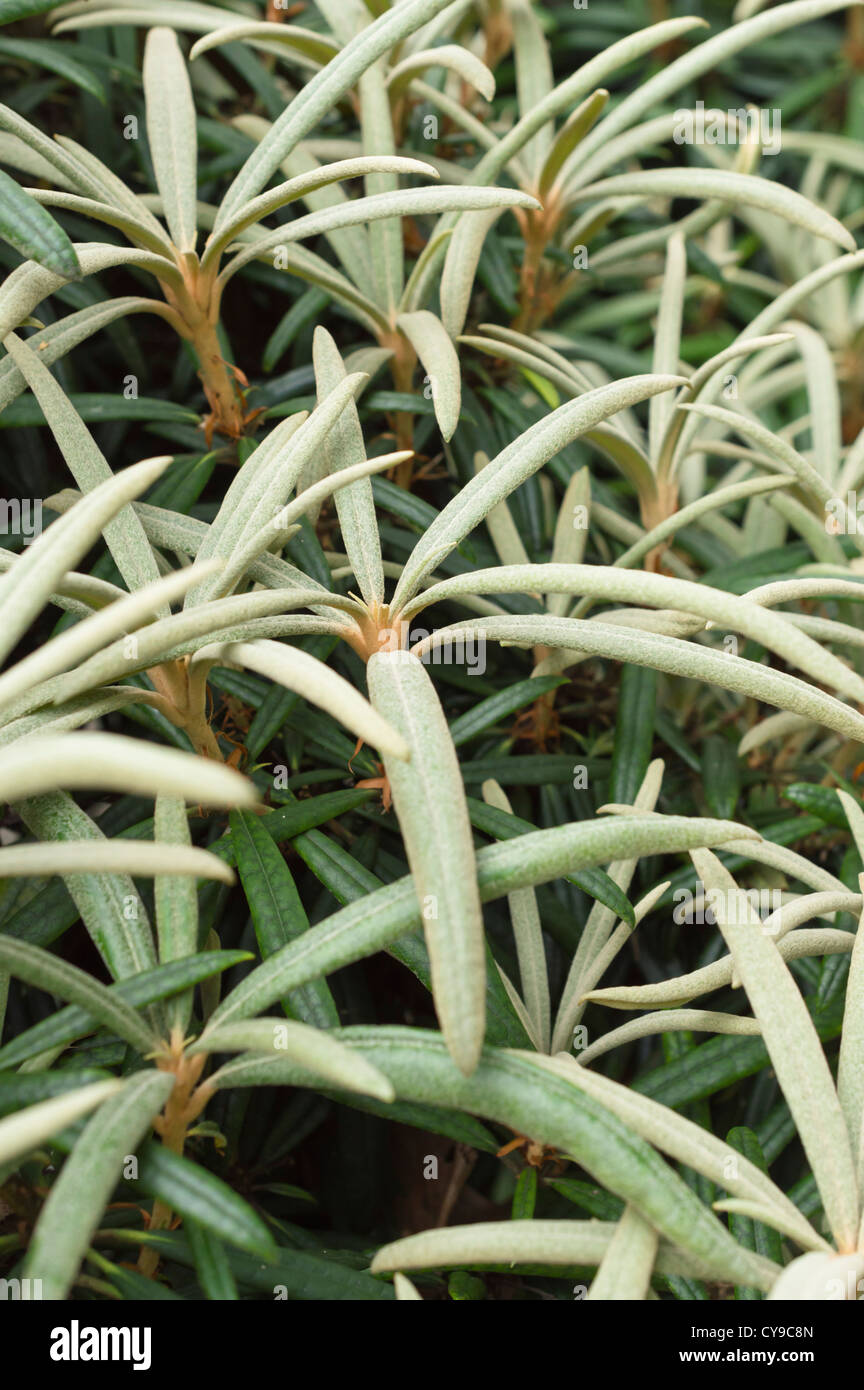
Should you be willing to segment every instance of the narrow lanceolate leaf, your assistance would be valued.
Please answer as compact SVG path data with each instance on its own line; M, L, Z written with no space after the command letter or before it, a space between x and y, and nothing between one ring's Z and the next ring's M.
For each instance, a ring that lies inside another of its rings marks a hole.
M65 885L95 946L114 979L123 979L154 968L157 962L147 913L128 870L118 873L115 862L93 871L70 869ZM43 841L50 842L50 848L64 850L69 842L85 841L94 846L114 847L91 817L64 791L53 791L18 803L16 808L29 831ZM22 852L31 847L21 846Z
M531 887L603 863L658 853L669 853L697 845L720 845L729 841L758 843L758 833L735 823L694 818L638 816L603 822L575 823L522 835L477 852L476 861L481 900L491 901L524 887ZM310 929L301 940L291 943L251 973L225 1000L214 1015L214 1021L248 1017L263 1010L297 986L378 951L424 924L412 875L370 893Z
M245 245L228 263L220 274L218 284L223 287L240 268L256 259L270 259L276 251L303 239L382 220L447 211L476 211L494 208L539 208L536 198L517 190L468 186L459 184L404 190L395 190L372 194L307 214Z
M677 372L679 367L681 326L686 270L686 258L684 238L677 232L668 240L666 264L656 328L652 368L655 373ZM656 471L665 430L674 410L674 399L667 394L653 396L649 404L649 450L652 466Z
M230 814L230 838L235 854L238 871L247 900L262 960L266 960L282 948L309 930L309 921L291 872L274 840L262 824L261 818L250 812L237 811ZM285 1014L317 1027L338 1026L338 1012L326 980L312 980L282 1001Z
M480 523L492 508L582 433L623 409L662 391L685 384L683 377L636 376L589 392L577 400L563 405L527 430L463 487L432 523L413 551L398 583L391 607L396 613L413 597L426 575Z
M520 115L524 116L537 108L550 93L554 85L550 46L546 40L538 17L528 0L509 0L507 12L512 28L518 102ZM537 177L548 154L552 139L551 125L545 125L524 146L524 157L533 176Z
M67 464L81 490L87 492L112 479L112 472L86 426L46 366L26 343L11 334L4 339L4 345L36 397ZM115 562L129 589L135 590L159 579L159 571L152 549L141 524L130 507L126 506L104 526L105 540ZM151 460L161 471L171 459ZM129 479L131 470L126 469L122 477ZM87 546L82 548L78 555L86 553ZM137 495L137 491L124 498Z
M140 1148L138 1181L142 1190L157 1198L186 1219L197 1222L220 1239L267 1262L273 1261L277 1247L265 1222L243 1197L213 1172L149 1138Z
M567 486L561 503L554 534L552 557L552 564L581 564L587 542L591 498L589 469L584 467L573 474ZM552 593L545 596L548 611L557 616L565 616L572 605L572 596Z
M850 1142L858 1174L859 1186L864 1180L864 1169L861 1146L864 1127L864 928L859 918L849 970L837 1078L838 1095L846 1120Z
M508 901L517 949L522 993L532 1027L530 1031L537 1040L539 1051L548 1051L550 1034L550 1003L547 967L540 916L534 889L528 888L510 894ZM483 784L483 798L489 804L512 815L512 807L505 793L497 782L490 780Z
M763 1209L770 1212L770 1223L807 1249L829 1249L828 1243L813 1228L794 1204L760 1167L740 1154L735 1167L729 1164L729 1145L701 1126L633 1089L580 1066L573 1057L561 1052L552 1058L536 1058L543 1069L553 1072L595 1099L662 1152L709 1178L738 1199L758 1202Z
M762 603L686 580L643 572L630 572L613 567L580 565L523 565L473 571L431 586L406 607L405 616L411 616L432 602L470 592L474 594L528 593L535 592L580 594L593 599L610 599L671 609L699 616L717 626L739 632L764 646L819 681L830 681L841 692L860 701L864 699L864 682L841 660L794 627L781 614L765 612Z
M15 180L0 170L0 236L26 258L64 277L77 278L80 274L80 267L74 247L65 232L49 213Z
M363 374L356 373L348 376L333 389L311 415L299 414L282 421L251 455L226 492L217 515L198 550L198 558L224 557L227 563L223 573L196 586L187 595L186 608L200 605L204 600L230 591L252 559L244 549L251 538L273 522L274 516L285 503L309 461L321 452L326 438L348 401L353 399L365 381Z
M727 870L713 854L706 850L691 852L693 862L706 888L716 890L717 905L714 909L720 929L730 949L736 970L762 1028L764 1041L818 1185L825 1212L839 1247L848 1251L855 1248L858 1236L859 1210L857 1178L848 1131L828 1064L809 1014L796 983L773 941L763 933L760 919Z
M375 746L387 757L403 761L411 756L410 746L400 730L359 694L347 680L308 653L273 641L230 643L201 648L195 659L203 662L236 663L278 682L327 711L359 737Z
M410 313L399 313L396 320L397 326L402 330L416 352L429 381L436 415L444 439L448 441L456 430L461 406L461 387L458 357L449 336L440 319L427 310L420 309Z
M607 1188L631 1203L666 1238L711 1268L713 1276L770 1288L779 1271L775 1264L739 1247L718 1220L684 1182L634 1130L587 1094L580 1094L556 1069L554 1060L522 1052L486 1048L474 1073L467 1078L454 1064L440 1035L406 1028L343 1028L337 1035L389 1076L398 1098L453 1108L493 1119L569 1155ZM240 1059L222 1068L217 1086L274 1084L293 1075L281 1062Z
M423 659L438 647L457 640L488 639L513 644L559 646L577 654L590 653L712 683L805 716L859 742L864 741L864 716L805 681L754 662L689 641L604 623L539 615L528 618L493 617L454 624L438 631L412 648L414 654Z
M111 1079L82 1087L29 1107L0 1120L0 1164L26 1156L52 1136L95 1108L121 1089L123 1082Z
M486 968L482 913L471 830L458 761L439 700L421 663L405 652L384 652L373 655L367 666L370 695L376 709L400 732L410 749L410 762L397 762L384 751L384 761L418 899L422 907L436 1009L452 1058L467 1076L477 1064L484 1037Z
M108 840L35 844L16 844L0 848L0 878L37 876L41 875L120 874L151 876L171 874L213 879L225 883L233 883L233 876L220 859L204 850L193 847L172 846L118 839Z
M757 1020L732 1014L686 1009L674 1009L647 1014L605 1034L578 1055L579 1064L585 1065L616 1047L643 1037L675 1031L699 1031L733 1035L760 1035L761 1027Z
M161 458L142 462L124 470L117 478L110 478L97 487L43 532L0 580L0 609L4 617L0 634L0 660L10 653L65 574L86 554L105 526L131 498L136 497L161 475L171 459Z
M378 1069L343 1043L337 1041L327 1032L296 1021L280 1018L263 1018L219 1026L208 1030L190 1047L189 1052L252 1052L289 1059L310 1070L327 1082L341 1089L360 1092L386 1102L393 1100L395 1095L392 1084Z
M585 1001L600 1003L611 1008L626 1010L657 1007L667 1011L688 1003L700 995L729 985L733 980L734 964L730 955L710 965L675 978L644 986L622 986L591 990L584 995ZM778 950L784 960L832 954L850 954L855 940L851 933L825 928L809 930L796 930L778 939ZM838 902L833 906L848 910L848 905Z
M217 226L264 187L280 164L302 139L336 104L372 63L443 10L450 0L407 0L379 16L371 25L357 33L329 63L307 83L288 105L236 176L221 205Z
M786 186L760 177L727 170L700 169L691 167L686 169L661 169L618 175L580 189L575 196L576 201L614 197L676 197L721 199L735 205L749 206L773 213L819 237L840 245L847 251L857 250L854 238L846 228L826 211Z
M194 103L185 62L173 29L158 27L150 30L145 47L143 73L148 139L158 188L173 241L181 253L194 251L197 233L196 203L197 195L197 133Z
M44 1299L65 1300L113 1190L121 1176L126 1156L133 1153L171 1092L175 1082L174 1074L145 1069L126 1080L120 1092L104 1103L88 1123L41 1210L23 1269L27 1277L41 1279Z
M447 44L428 49L424 49L410 54L397 63L390 71L387 78L387 84L391 100L403 94L412 78L432 67L440 67L456 73L466 82L475 87L487 101L491 101L495 93L495 77L487 66L468 49L457 44Z
M543 201L554 184L565 162L602 113L609 99L608 89L600 88L582 102L572 113L556 135L542 169L538 186L539 195Z
M555 1052L564 1047L569 1047L573 1035L572 1031L582 1012L583 978L597 968L598 956L608 944L618 913L613 907L597 901L593 905L573 956L558 1006L551 1046ZM649 815L654 812L661 790L664 767L662 760L657 760L649 765L634 799L634 810ZM609 878L626 895L639 861L631 856L609 865ZM650 895L641 900L642 911L649 911L653 901ZM641 919L634 908L632 926L636 926Z
M610 1221L541 1219L475 1223L470 1225L428 1230L393 1242L378 1250L371 1267L373 1272L381 1273L402 1268L415 1269L460 1268L489 1265L600 1266L610 1248L619 1224ZM711 1272L694 1257L663 1242L657 1253L656 1268L659 1273L684 1275L695 1278L711 1277ZM401 1275L395 1273L393 1284Z
M597 1301L642 1301L647 1297L659 1243L658 1233L639 1213L632 1205L628 1205L618 1223L616 1231L588 1292L587 1299Z
M212 21L220 26L197 41L190 50L190 60L194 60L212 48L243 39L263 41L277 44L286 50L293 50L323 65L339 54L339 47L330 38L294 24L263 22L236 23L229 21L218 21L214 11Z
M179 961L196 954L198 933L198 904L196 882L189 876L164 875L155 879L154 890L158 953L161 964ZM154 840L186 848L192 847L188 821L183 799L163 793L156 797L154 816ZM191 990L173 999L167 1007L169 1025L180 1030L181 1036L185 1035L191 1012L193 998Z
M361 479L335 493L335 503L345 548L363 598L368 604L383 602L384 580L379 535L370 479ZM328 472L332 473L362 462L366 456L366 448L354 400L348 402L328 436L325 446ZM313 354L319 402L345 378L346 371L335 340L323 326L317 326L313 340Z
M87 973L46 951L22 941L0 936L0 968L16 977L84 1008L104 1025L145 1055L152 1050L157 1040L134 1009Z
M0 676L0 709L9 705L13 700L40 682L68 670L122 634L128 634L157 616L160 605L181 595L194 583L205 575L208 567L200 565L172 572L156 583L130 595L124 595L122 590L117 591L118 597L81 622L77 623L46 643ZM67 574L65 584L75 583L74 577Z
M287 204L334 183L378 172L416 174L434 178L438 177L437 171L430 165L418 160L395 156L380 155L338 161L316 168L312 168L262 194L241 210L224 225L219 234L210 237L201 264L208 267L217 260L224 248L247 228Z
M258 798L253 784L232 768L176 750L112 734L82 732L69 735L32 736L0 750L0 795L8 802L58 788L100 787L129 794L150 795L162 792L202 805L256 805Z
M127 980L108 987L109 993L138 1009L178 994L186 989L253 958L249 952L235 951L207 951L136 975ZM70 1005L23 1032L0 1048L0 1068L11 1068L50 1049L63 1048L66 1044L95 1030L99 1021L86 1008Z

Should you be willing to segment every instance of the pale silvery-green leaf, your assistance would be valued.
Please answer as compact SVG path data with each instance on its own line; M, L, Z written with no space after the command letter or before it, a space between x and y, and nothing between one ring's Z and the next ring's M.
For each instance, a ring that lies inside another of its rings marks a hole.
M693 850L691 856L704 885L718 891L717 922L732 955L735 966L763 1032L764 1041L818 1185L828 1221L839 1245L847 1251L855 1248L858 1239L859 1203L856 1173L847 1128L824 1052L796 983L770 937L764 935L761 922L730 874L709 850Z
M475 211L496 208L535 208L539 206L532 196L517 190L479 186L450 185L410 190L397 190L369 195L301 217L279 229L268 233L236 253L219 276L219 286L224 286L233 275L246 264L256 259L272 259L273 253L299 240L345 228L390 218L421 216L448 211Z
M98 1106L121 1089L123 1083L115 1078L91 1084L28 1107L0 1120L0 1163L24 1157L40 1146L46 1140Z
M508 566L519 566L529 564L530 560L509 506L506 500L499 503L489 511L485 519L486 526L501 563ZM474 458L475 472L479 472L489 464L488 456L479 451Z
M4 800L12 801L61 787L100 787L129 794L150 795L160 792L182 796L194 804L256 806L258 798L253 784L232 768L183 752L117 735L95 732L34 738L0 749L0 786Z
M562 499L555 529L552 552L552 563L558 565L580 564L583 558L587 539L591 500L589 469L583 467L575 472L570 479ZM570 595L552 593L546 595L546 605L549 612L557 616L565 616L572 605L572 599Z
M24 981L85 1009L104 1026L132 1045L141 1055L147 1055L158 1044L158 1039L145 1024L136 1010L84 971L46 951L20 940L4 937L0 941L0 964L5 971Z
M713 1032L719 1035L760 1035L761 1028L757 1020L726 1013L687 1009L676 1009L647 1014L605 1034L579 1054L577 1059L583 1066L616 1047L643 1037L677 1031Z
M296 523L304 516L308 516L313 524L317 519L322 503L333 494L338 495L343 489L402 463L412 457L412 451L403 450L359 462L302 487L294 498L278 511L257 532L251 531L235 548L218 583L217 596L237 586L259 557L266 553L268 546L283 543L297 531ZM332 605L360 613L361 609L353 598L334 595ZM307 464L317 468L316 460L307 457ZM326 469L326 452L323 463Z
M79 213L96 221L122 230L132 243L162 256L169 256L173 254L171 242L165 234L158 235L144 222L137 219L124 207L120 208L75 194L35 188L27 190L28 194L43 207L51 207Z
M307 462L319 451L347 402L353 399L366 379L360 373L346 377L308 417L288 417L258 447L240 470L226 493L219 511L198 550L198 560L220 556L226 560L226 572L196 585L187 595L185 607L191 608L210 598L221 596L229 582L238 578L234 561L246 541L271 523L278 509L283 506Z
M550 1040L550 1003L547 967L541 922L535 892L531 887L509 894L508 901L517 949L521 986L531 1026L530 1032L536 1037L539 1051L548 1051ZM512 805L500 785L492 779L482 785L483 799L491 805L512 815Z
M171 846L120 838L112 840L35 844L16 844L0 848L0 878L60 874L65 876L100 873L151 876L180 874L232 883L233 875L217 857L204 850L193 847Z
M327 36L291 23L287 24L268 22L235 22L232 12L221 11L225 17L212 32L206 33L192 46L189 56L191 62L212 48L242 40L261 41L265 51L274 51L266 45L278 44L281 49L293 50L323 65L339 54L341 48ZM201 27L195 24L196 31Z
M853 672L842 661L784 621L783 615L766 614L761 605L703 584L696 584L663 575L625 571L614 567L581 565L531 564L472 571L430 587L403 610L408 618L431 603L467 592L478 594L528 593L532 592L582 594L593 598L650 604L654 606L675 609L704 618L716 626L741 632L798 667L817 680L831 681L843 694L864 701L864 681Z
M647 1297L659 1243L658 1233L639 1213L633 1206L628 1204L619 1221L613 1237L587 1294L587 1301L642 1301Z
M461 387L458 357L449 336L440 319L427 310L420 309L413 312L396 314L396 323L408 339L417 354L429 382L436 415L443 437L447 441L452 437L458 423L461 404Z
M682 378L645 375L629 378L594 390L577 400L563 405L527 430L459 491L428 528L409 558L390 606L398 613L414 595L428 573L478 525L493 507L570 443L593 426L631 405L684 383Z
M402 96L413 78L431 67L440 67L456 73L465 82L474 87L489 102L495 95L495 77L487 66L468 49L457 44L444 44L431 49L412 52L392 67L387 75L387 85L391 100Z
M258 1019L208 1028L189 1049L190 1054L200 1051L211 1052L257 1052L284 1057L310 1069L331 1085L369 1095L386 1102L392 1101L395 1094L391 1083L376 1067L325 1031L294 1020L276 1017Z
M285 205L331 184L375 173L397 174L401 173L421 175L432 178L438 178L437 171L430 165L419 160L392 155L381 154L337 161L303 173L258 196L236 214L221 228L220 233L209 236L202 262L203 267L215 262L227 245L249 227Z
M194 955L197 949L199 917L196 881L189 875L160 875L154 881L154 894L158 955L160 963L165 964ZM161 792L156 799L154 814L154 839L161 844L190 849L192 841L183 799ZM165 1005L169 1027L180 1029L181 1037L186 1035L193 1003L193 992L189 990L175 997Z
M573 1028L582 1013L581 995L584 989L583 980L609 939L615 920L615 913L603 903L594 902L571 962L559 1003L552 1039L553 1052L570 1045ZM634 812L650 817L653 813L661 790L664 767L663 761L657 758L649 764L634 800ZM614 883L624 892L628 891L638 860L632 857L610 863L608 872ZM651 904L650 898L645 904L646 912ZM637 923L641 919L634 910Z
M586 157L608 144L612 137L626 130L648 111L657 108L667 97L716 68L725 60L748 46L846 7L849 0L794 0L794 3L778 5L766 14L728 27L659 69L656 73L620 102L591 132L578 152L581 157Z
M122 597L49 641L0 676L0 711L8 706L12 700L40 682L71 668L74 664L89 656L121 634L130 632L157 617L164 604L185 593L191 585L219 568L217 561L174 572L131 595Z
M359 737L377 747L384 756L400 762L411 757L410 745L398 727L361 696L348 681L323 663L300 649L269 641L260 641L252 643L238 642L202 648L196 655L196 662L236 663L276 681L329 712Z
M423 1301L422 1297L417 1290L412 1281L398 1271L394 1273L393 1285L396 1297L396 1301Z
M155 27L150 30L145 47L143 65L143 80L146 108L148 140L159 192L163 200L167 222L174 242L181 253L194 252L197 236L197 133L195 107L185 61L172 28Z
M517 93L520 115L524 116L535 109L550 93L554 84L550 47L546 40L541 24L529 0L508 0L506 11L512 27ZM539 130L524 146L523 155L531 171L538 174L549 152L553 133L548 125Z
M382 15L348 42L336 56L308 82L287 106L268 134L242 167L225 196L220 209L219 225L238 207L244 205L266 185L282 161L336 104L371 64L445 8L450 0L404 0L399 6Z
M136 1149L175 1086L174 1074L145 1069L124 1080L123 1089L104 1103L88 1123L52 1188L39 1216L22 1270L26 1277L41 1279L44 1299L65 1299L115 1186L121 1177L126 1157Z
M854 238L845 227L827 212L785 185L753 175L727 170L715 170L690 167L686 169L657 169L614 176L580 189L573 197L577 201L606 199L611 197L670 198L713 198L727 201L734 206L747 206L771 212L818 237L823 238L854 252L857 248Z
M773 1283L779 1268L770 1261L742 1249L687 1185L631 1127L588 1094L582 1094L561 1072L557 1061L523 1052L486 1047L474 1074L466 1077L453 1062L440 1035L419 1030L391 1027L338 1029L338 1037L378 1066L393 1083L397 1098L462 1110L506 1124L512 1129L570 1155L599 1182L631 1203L663 1236L710 1267L715 1278L743 1279L767 1290ZM260 1061L240 1059L221 1068L217 1086L284 1084L296 1071L270 1058Z
M371 1265L373 1272L387 1272L402 1267L411 1269L459 1267L486 1264L522 1264L551 1266L600 1265L614 1238L618 1223L595 1220L518 1219L498 1222L479 1222L468 1225L429 1230L397 1240L380 1248ZM712 1270L687 1253L662 1241L657 1252L656 1267L658 1273L682 1275L693 1278L711 1278ZM393 1283L401 1277L396 1271Z
M401 734L410 750L410 762L398 762L382 751L415 888L422 909L437 1014L452 1057L466 1076L474 1070L483 1044L485 1011L485 959L482 910L477 882L473 840L458 760L438 697L422 664L405 652L381 652L370 657L367 669L370 697L376 709Z
M862 1160L861 1140L864 1129L864 1060L862 1056L864 1027L864 932L859 918L849 970L837 1075L837 1090L845 1117L860 1184L864 1181L864 1164ZM852 822L847 803L853 799L843 792L844 806ZM855 827L860 831L860 808L856 807L859 824ZM864 886L862 875L858 884Z
M569 1054L559 1053L552 1057L537 1057L536 1061L543 1070L552 1072L601 1104L661 1151L712 1180L736 1197L759 1202L776 1228L788 1234L805 1249L830 1248L788 1197L760 1168L739 1154L734 1165L729 1164L730 1146L710 1131L679 1114L671 1108L601 1074L582 1067Z
M604 989L590 989L583 997L585 1002L594 1002L618 1009L671 1008L686 1004L700 995L731 984L734 971L733 959L729 956L676 978L644 986L615 986ZM831 954L848 954L853 950L854 938L851 933L826 928L809 930L796 930L778 940L777 949L784 960Z
M384 580L379 536L370 479L362 479L335 493L335 502L345 547L362 595L367 604L381 603L384 597ZM326 439L325 448L328 472L333 473L359 463L365 458L366 448L355 402L348 402ZM346 377L345 367L335 341L323 326L317 326L313 340L313 356L319 402Z
M46 366L27 344L11 333L3 342L42 408L49 426L72 473L82 491L88 492L111 479L113 474L86 426ZM159 571L150 545L132 509L126 506L104 528L105 541L129 589L134 590L159 579ZM169 612L167 604L162 611Z
M423 659L439 647L457 640L484 639L526 646L542 645L595 654L715 684L808 717L858 742L864 741L864 716L802 680L751 661L702 645L655 633L645 633L596 621L534 615L523 617L494 617L453 624L441 629L412 648L413 654Z
M440 287L441 316L444 327L451 338L456 338L464 328L481 253L488 232L502 214L503 209L494 207L486 210L464 213L455 221L455 225L435 234L440 239L446 232L450 239L447 245ZM439 240L439 248L443 251L445 243Z
M678 233L674 233L667 242L666 262L655 333L652 369L655 373L671 373L679 370L681 328L686 272L686 255L684 238ZM674 402L670 396L664 394L653 397L649 403L649 449L652 467L657 471L664 435L674 410Z
M361 141L364 153L394 155L396 146L391 104L385 77L386 63L383 57L368 67L358 81L357 92ZM391 318L404 290L404 250L402 224L398 218L387 217L368 240L375 300ZM364 190L367 196L387 197L398 193L398 181L394 175L385 173L369 173L364 180Z
M674 852L695 844L758 843L758 833L732 822L696 818L643 816L606 822L573 823L525 835L485 847L475 854L481 900L489 902L522 888L535 886L595 865L664 852ZM236 987L215 1013L212 1021L251 1016L270 1006L300 984L385 948L392 942L424 924L412 876L407 876L346 906L273 955Z
M103 530L132 497L137 496L160 476L171 459L159 458L145 461L124 470L117 478L110 477L87 493L69 513L55 522L43 532L0 580L0 610L3 620L0 636L0 658L7 657L64 575L88 550Z

